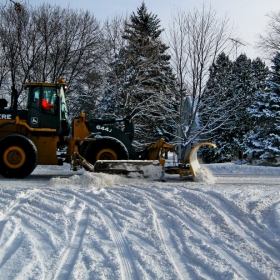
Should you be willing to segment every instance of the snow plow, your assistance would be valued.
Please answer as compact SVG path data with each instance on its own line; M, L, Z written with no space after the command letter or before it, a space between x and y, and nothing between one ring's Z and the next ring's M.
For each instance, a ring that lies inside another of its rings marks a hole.
M86 115L82 113L69 122L65 96L65 79L60 79L55 83L29 83L25 84L27 99L26 109L19 110L11 109L6 109L8 102L4 99L0 99L0 175L9 178L23 178L31 174L37 165L61 165L68 162L74 171L82 167L89 171L125 174L141 173L145 169L150 171L154 168L158 168L162 174L167 173L195 177L199 166L197 158L197 150L203 145L216 146L211 143L200 143L192 148L187 158L182 164L165 167L167 152L175 153L175 147L167 143L162 139L148 146L142 152L136 152L132 144L134 136L134 127L131 117L98 119L87 120ZM115 125L122 122L121 129Z
M176 166L169 166L165 167L165 173L172 174L179 174L181 179L184 176L192 176L194 179L197 175L198 170L199 172L200 166L197 156L197 153L200 147L203 146L209 146L215 149L216 145L210 142L203 142L199 143L193 147L191 149L184 161Z
M201 146L210 146L216 149L216 145L210 142L205 142L199 143L193 147L191 149L188 155L183 162L179 164L176 162L169 162L170 165L166 166L166 161L163 155L169 152L175 153L175 147L169 144L164 143L163 139L160 139L159 142L153 144L153 151L155 152L155 156L150 158L146 160L97 160L94 165L91 164L78 154L80 153L75 153L75 160L78 166L83 166L87 169L93 172L100 172L114 174L122 174L130 176L133 174L139 174L144 176L142 177L149 177L157 173L159 179L164 180L165 178L165 174L178 174L182 178L186 176L193 178L197 177L197 172L201 169L197 156L197 152ZM162 149L162 145L166 146Z

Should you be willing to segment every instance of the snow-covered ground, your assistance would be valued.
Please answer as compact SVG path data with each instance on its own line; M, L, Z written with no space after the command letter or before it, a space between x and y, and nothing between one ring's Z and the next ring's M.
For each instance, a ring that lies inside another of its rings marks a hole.
M116 175L98 174L80 171L74 175L65 167L38 167L33 174L24 180L6 179L0 176L0 279L133 279L280 279L280 168L227 164L211 164L204 167L199 177L195 182L188 180L179 181L178 177L170 176L165 183L147 179L127 178Z

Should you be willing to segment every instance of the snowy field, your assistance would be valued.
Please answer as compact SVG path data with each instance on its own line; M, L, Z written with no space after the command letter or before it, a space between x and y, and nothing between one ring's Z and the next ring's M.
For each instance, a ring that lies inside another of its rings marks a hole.
M0 279L80 279L126 279L130 280L139 279L255 279L280 279L280 167L259 167L229 164L214 164L205 166L196 182L185 180L180 181L177 176L169 176L165 183L145 179L127 178L116 175L97 174L81 171L73 173L67 167L38 167L33 174L24 180L6 179L0 176Z

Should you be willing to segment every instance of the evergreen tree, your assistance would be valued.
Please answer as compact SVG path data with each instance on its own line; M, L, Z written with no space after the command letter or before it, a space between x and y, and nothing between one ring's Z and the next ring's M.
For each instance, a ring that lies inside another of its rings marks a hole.
M265 87L265 80L268 74L268 70L264 63L258 58L252 61L243 54L238 57L234 62L230 62L228 58L223 54L221 54L211 69L205 97L205 106L209 107L209 96L213 96L210 108L213 113L210 117L217 120L212 122L207 114L202 119L204 125L213 124L207 129L209 130L208 139L216 143L218 147L218 152L214 155L207 149L203 153L203 157L208 161L222 162L231 160L246 150L244 140L244 135L248 134L252 128L253 124L247 108L251 106L253 99L257 92ZM221 118L223 111L227 113L227 118Z
M114 114L119 116L132 115L135 125L137 135L140 143L149 143L156 140L161 136L166 137L170 141L175 132L175 121L173 119L177 112L177 102L174 96L175 79L170 66L170 56L166 54L167 46L161 41L160 36L163 30L159 26L160 21L156 15L148 12L144 2L137 10L137 13L132 13L129 20L126 24L125 32L123 37L127 43L125 47L120 50L114 62L111 66L111 70L108 74L108 86L105 91L102 106L107 114Z
M252 94L253 90L252 86L253 82L251 78L252 78L252 63L250 58L249 60L245 54L241 54L234 62L233 65L232 78L231 85L232 95L235 101L234 126L234 132L232 136L234 145L232 147L232 154L238 155L238 154L242 153L242 148L243 136L249 131L250 127L250 123L247 111L248 106L250 106L252 99Z
M212 141L216 143L218 147L215 154L213 154L213 149L206 147L201 149L202 156L206 162L221 162L228 161L232 158L234 122L233 117L234 110L233 109L232 91L230 85L232 78L232 73L233 63L225 53L221 53L211 68L209 78L202 99L202 105L200 109L200 120L202 125L204 126L207 133L205 137L207 141Z
M264 85L258 89L254 96L253 104L247 110L250 115L252 126L251 131L244 136L244 146L246 146L248 153L252 153L254 157L257 157L276 160L274 159L280 156L280 84L280 53L278 53L272 61L275 64L271 67L272 69L269 79L265 81ZM262 72L267 78L267 69Z

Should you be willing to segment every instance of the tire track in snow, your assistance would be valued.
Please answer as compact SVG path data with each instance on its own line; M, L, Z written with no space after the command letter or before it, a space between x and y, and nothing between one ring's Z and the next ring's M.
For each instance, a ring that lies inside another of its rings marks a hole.
M32 252L36 257L33 258L37 260L38 260L40 264L40 270L42 274L41 277L42 279L46 279L45 276L48 272L51 267L48 267L49 262L46 260L56 253L56 249L49 237L48 233L46 231L45 233L45 228L41 228L41 233L38 229L38 224L34 224L34 220L29 221L28 216L25 217L21 215L21 219L20 226L27 237L33 248Z
M2 247L2 254L5 254L6 254L6 259L7 261L7 254L9 255L9 259L18 249L21 249L22 243L25 239L30 245L33 248L32 253L34 257L32 261L27 264L22 264L22 273L27 272L30 267L38 265L33 263L33 260L38 261L39 265L42 279L46 279L45 278L46 273L50 267L46 268L46 263L50 263L47 260L56 250L46 231L45 232L46 228L52 226L41 218L36 216L30 209L31 201L35 197L31 195L39 191L37 190L32 190L26 193L22 191L18 196L20 197L19 200L13 203L4 216L5 220L5 224L10 221L11 218L14 219L17 226L19 237L12 233L10 236L11 240L6 241L5 246ZM4 248L6 248L7 253L5 253ZM39 230L38 225L41 230ZM22 240L19 242L18 240Z
M36 232L36 228L32 229L28 227L22 225L23 230L28 238L29 242L32 246L32 261L28 263L28 261L26 264L23 269L27 274L30 269L29 266L38 268L39 267L41 275L40 276L41 279L46 279L46 275L51 267L48 267L46 260L48 260L50 253L48 252L55 252L51 249L45 247L52 247L50 246L43 246L47 244L44 242L44 238L41 236ZM39 265L34 262L37 262L38 260Z
M221 244L222 246L218 245L214 238L211 235L207 234L207 236L203 237L200 232L197 232L197 235L201 237L208 244L209 244L222 256L226 259L229 264L231 264L238 273L241 274L244 279L258 279L262 280L263 276L260 275L260 271L257 271L256 268L249 266L244 266L245 262L246 264L246 259L243 260L238 257L238 254L234 254L232 250L227 248ZM197 195L197 190L196 193L192 190L188 190L188 195L186 195L187 198L194 201L199 201L200 205L203 205L207 207L207 212L210 209L214 206L210 203L207 204L207 200L205 200L201 195ZM246 247L247 256L251 257L251 255L255 253L253 252L249 252ZM209 218L208 221L211 221L210 214L216 214L212 212L209 214ZM232 238L230 238L229 242L232 242ZM195 208L195 203L194 206ZM208 205L209 207L206 206ZM203 202L204 199L204 203Z
M177 246L172 239L171 234L170 234L166 220L160 217L159 216L156 211L157 207L153 207L151 206L153 216L153 220L154 226L156 229L158 235L164 247L164 250L180 278L181 279L183 280L192 278L192 276L187 270L180 254L181 253L177 251Z
M36 258L39 262L42 269L42 277L45 277L44 261L42 260L41 255L36 248L36 244L33 242L34 238L29 234L31 230L25 226L22 222L22 213L24 212L24 208L22 211L21 208L27 203L29 203L31 196L39 190L32 190L26 191L22 191L17 195L18 199L12 203L10 205L6 213L2 214L2 218L0 222L1 229L0 236L0 245L3 241L4 243L1 247L0 259L2 257L0 268L1 269L8 260L20 249L23 242L26 236L28 238L28 242L32 245L35 251ZM29 270L32 265L31 263L26 264L22 263L22 274ZM7 224L13 220L14 227L11 233L9 228L7 230ZM8 230L9 239L4 241L2 236L7 235Z
M15 223L11 221L10 220L5 229L5 231L1 237L0 242L1 249L0 252L0 273L2 268L5 264L14 254L20 247L22 243L22 237L21 239L18 235L19 231L18 227L16 227Z
M22 191L16 196L20 197L15 199L17 200L11 202L9 205L7 210L3 213L2 213L0 221L0 242L2 241L2 237L4 230L5 232L5 227L8 221L10 221L11 218L16 219L15 216L15 215L26 202L28 202L29 199L32 194L38 191L39 190L34 190L32 189L28 191Z
M206 201L210 202L215 209L215 210L225 221L232 228L243 238L248 241L251 246L260 251L266 253L276 262L278 262L280 258L280 252L274 249L279 245L277 241L267 237L267 235L263 233L263 230L252 224L248 217L246 221L245 213L236 213L232 214L233 211L236 212L230 204L231 203L227 199L223 199L219 197L214 193L207 193L200 191L199 193L200 197L204 197ZM223 209L222 211L218 209ZM238 217L238 220L235 218Z
M62 258L58 266L54 276L52 279L69 279L73 269L82 245L83 239L88 225L89 215L89 209L84 203L82 207L79 211L75 228L70 241L70 244L67 244L65 248L61 251Z
M258 273L254 271L249 267L242 267L243 263L234 255L227 249L222 247L218 244L216 244L216 241L196 223L193 221L191 216L186 212L183 213L177 208L173 205L170 208L168 205L164 205L159 202L162 198L160 194L153 190L152 188L148 190L143 188L144 189L140 189L140 194L145 194L146 199L155 207L163 211L169 213L173 217L178 217L182 223L186 225L196 237L203 241L216 251L220 256L225 259L228 264L230 264L242 279L253 279L258 280L256 279L262 280ZM131 192L138 192L137 187L134 189L130 188ZM191 192L188 189L187 192Z
M175 225L170 227L169 223L165 217L169 216L174 221L178 216L176 211L168 206L164 205L159 202L161 199L160 195L156 196L152 189L148 191L143 188L134 187L129 189L130 197L143 197L146 201L147 206L149 210L153 215L153 223L156 234L158 236L168 260L172 264L175 274L177 274L180 279L193 279L201 276L196 274L192 264L189 264L192 260L187 252L186 248L180 251L179 247L185 242L182 239L181 233ZM122 188L120 188L117 193L111 191L111 194L121 197L125 197L129 200L129 196L127 198L126 191L122 191ZM171 233L170 229L171 227L175 234L175 238L179 240L177 243ZM188 225L181 220L179 221L186 226ZM162 212L159 214L157 213Z
M130 249L128 245L119 228L101 204L91 198L85 196L73 190L67 190L67 192L73 194L83 201L87 202L89 207L93 207L94 209L102 219L107 227L113 240L117 250L118 257L118 261L120 265L121 275L121 279L126 279L130 280L131 279L136 280L139 278L138 275L137 270L133 261L133 257L131 253Z
M129 189L130 196L127 197L127 190L123 191L122 186L118 191L118 193L111 191L111 194L116 196L123 197L129 200L129 198L134 197L143 197L146 201L147 206L153 214L153 223L157 236L158 236L168 260L172 265L175 273L182 279L193 279L201 276L196 274L193 268L192 264L189 264L192 260L186 252L186 248L182 251L179 250L179 246L185 242L182 239L181 233L176 226L172 226L172 228L176 234L176 238L178 238L181 243L177 244L171 234L170 230L170 226L167 221L163 216L169 216L174 221L178 217L177 212L175 213L174 209L170 206L164 205L160 203L161 199L161 193L158 193L151 188L148 189L136 186ZM179 221L188 227L188 225L181 220ZM160 215L156 214L161 211ZM196 234L192 232L193 236Z
M15 213L15 217L18 219L18 224L27 238L32 248L32 254L36 257L32 259L38 260L42 279L53 279L50 275L53 269L53 263L48 260L51 258L55 258L58 252L57 243L63 244L65 240L61 229L54 225L54 220L55 216L54 213L62 213L62 209L61 205L65 200L56 198L48 195L41 191L39 196L28 197L27 203L28 202L27 206L23 207ZM28 262L32 267L38 267L37 263ZM38 200L38 198L45 198L42 200ZM54 203L58 201L58 204Z
M60 236L61 234L61 229L57 228L59 227L53 224L53 220L48 221L39 216L36 211L31 211L33 210L28 211L24 209L22 209L20 213L27 217L25 217L27 224L29 220L31 220L36 224L42 228L46 229L44 230L52 229L52 233L56 232L56 236ZM52 241L49 242L53 243Z
M119 230L118 228L117 230L115 223L106 214L102 213L101 215L100 211L99 213L107 226L108 227L111 234L113 240L116 246L118 253L118 260L120 264L121 268L121 275L122 275L121 279L138 279L136 272L136 268L134 266L130 261L132 257L130 251L126 242Z
M32 194L37 192L39 190L30 189L32 190L25 191L27 190L22 191L16 196L20 197L14 201L8 206L8 210L7 210L1 215L0 226L0 237L1 239L2 230L3 232L6 223L11 217L15 216L16 212L28 201Z
M193 279L193 275L191 271L189 271L188 266L185 264L186 260L182 255L179 249L177 244L173 238L170 230L170 226L168 225L168 221L164 218L162 213L167 213L168 210L155 202L157 200L151 200L148 195L144 194L144 199L146 199L148 208L152 214L153 218L153 225L156 231L156 233L162 245L162 248L166 255L169 261L172 265L174 269L174 275L178 274L178 279L186 280L184 279ZM139 192L134 189L129 189L129 193L132 193L140 198L143 197L143 191ZM111 195L120 197L125 198L127 190L122 193L122 191L117 193L115 191L114 193L110 192ZM180 238L178 233L176 237ZM177 229L172 229L175 231Z

